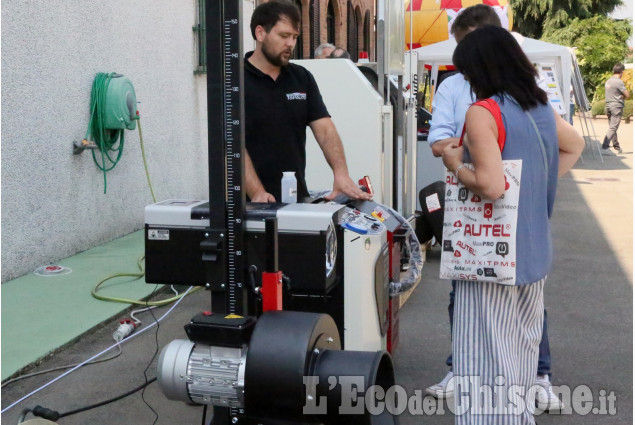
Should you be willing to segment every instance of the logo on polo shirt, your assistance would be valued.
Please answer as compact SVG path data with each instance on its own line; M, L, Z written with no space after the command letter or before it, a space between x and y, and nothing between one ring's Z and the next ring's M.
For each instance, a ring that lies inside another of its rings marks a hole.
M295 93L288 93L286 94L287 98L287 100L306 100L306 93L297 92Z

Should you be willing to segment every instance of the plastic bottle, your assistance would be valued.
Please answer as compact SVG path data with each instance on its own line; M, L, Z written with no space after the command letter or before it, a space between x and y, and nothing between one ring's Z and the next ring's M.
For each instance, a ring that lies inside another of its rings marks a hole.
M295 172L291 171L285 171L282 178L281 183L281 203L297 203L297 181L295 176Z

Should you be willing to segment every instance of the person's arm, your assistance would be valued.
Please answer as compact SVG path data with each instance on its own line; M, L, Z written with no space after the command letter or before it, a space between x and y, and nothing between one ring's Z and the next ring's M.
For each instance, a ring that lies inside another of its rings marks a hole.
M630 94L628 90L627 90L624 82L619 77L619 83L616 88L617 91L624 96L624 100L630 98Z
M360 199L371 200L373 196L362 191L353 181L349 175L343 147L340 137L331 118L325 117L311 122L309 125L324 155L327 162L333 171L334 177L333 191L325 198L330 200L342 193L353 199Z
M570 170L577 161L584 147L584 140L572 126L561 118L554 109L554 114L556 122L556 126L559 148L559 153L558 176L560 177Z
M458 145L460 138L456 137L445 138L447 139L438 140L431 144L431 149L434 157L441 157L445 149L449 145Z
M432 152L435 157L441 157L446 146L459 143L459 138L455 136L457 132L454 114L454 110L453 93L449 83L446 81L440 85L433 98L432 107L432 117L430 121L430 131L428 137Z
M265 203L272 202L276 202L274 196L266 191L257 174L254 167L249 154L246 149L242 151L245 157L245 175L247 195L252 202L260 202Z
M443 161L447 168L455 173L458 180L474 193L486 199L496 200L505 192L505 183L501 153L497 142L498 136L498 130L493 115L486 109L479 106L470 107L466 115L466 128L467 138L464 138L464 144L468 147L475 171L463 167L456 171L463 162L463 148L455 144L448 145L443 153Z

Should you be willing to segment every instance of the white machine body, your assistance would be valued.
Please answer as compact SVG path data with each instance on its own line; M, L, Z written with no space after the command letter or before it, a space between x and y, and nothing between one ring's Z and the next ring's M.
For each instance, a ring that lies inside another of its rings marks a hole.
M386 226L376 217L339 204L279 204L269 208L252 210L245 223L247 252L253 252L250 261L257 261L258 254L250 244L261 238L265 228L264 217L275 215L278 222L280 269L291 276L293 294L287 294L282 309L301 311L314 311L325 303L320 296L326 296L329 304L322 312L332 314L344 334L344 346L346 350L369 351L386 350L387 344L390 265ZM146 206L145 211L146 235L146 278L154 283L179 279L200 284L200 236L209 225L207 201L173 199ZM344 255L337 255L341 249Z
M386 229L383 227L383 231L371 234L361 235L347 229L344 232L344 279L345 283L344 326L344 341L346 350L372 351L387 349L387 312L389 259ZM385 301L385 311L381 308Z

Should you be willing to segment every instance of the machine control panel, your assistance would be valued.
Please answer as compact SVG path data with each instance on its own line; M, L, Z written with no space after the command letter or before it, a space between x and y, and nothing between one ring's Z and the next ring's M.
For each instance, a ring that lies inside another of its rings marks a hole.
M348 208L347 209L342 216L340 224L344 228L360 234L379 234L385 231L386 227L379 218L369 214L367 214L356 209Z

